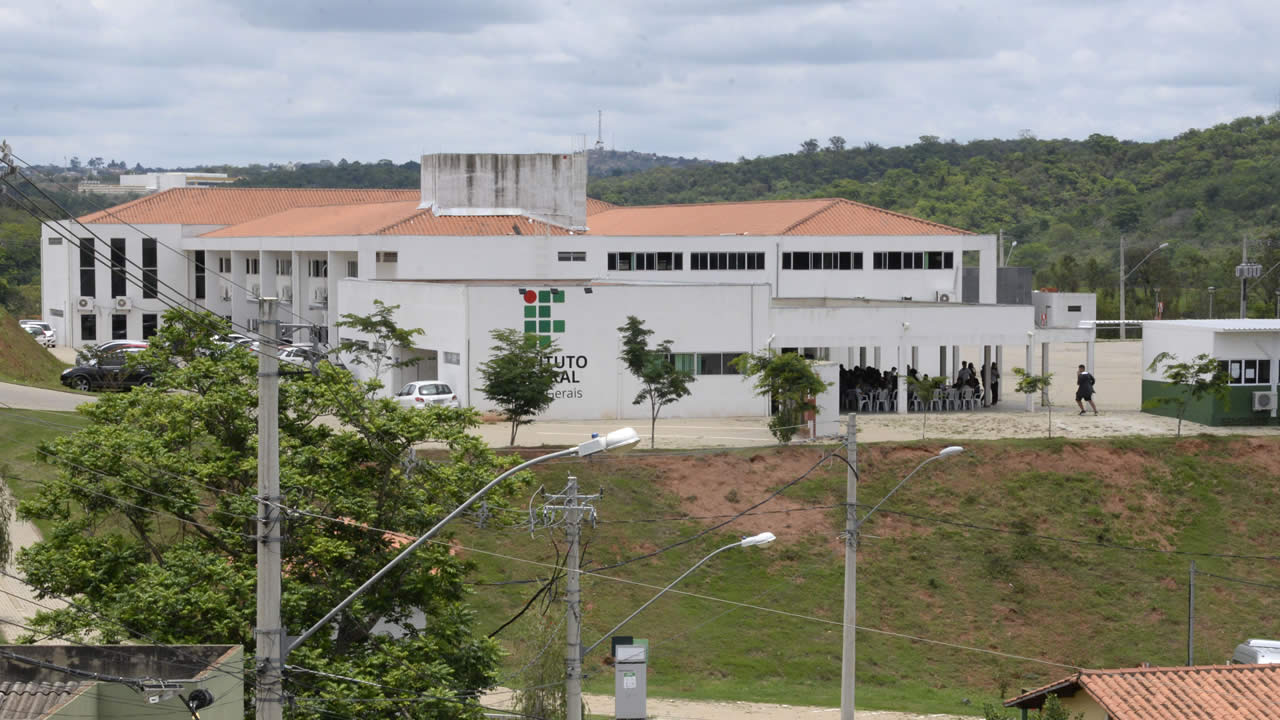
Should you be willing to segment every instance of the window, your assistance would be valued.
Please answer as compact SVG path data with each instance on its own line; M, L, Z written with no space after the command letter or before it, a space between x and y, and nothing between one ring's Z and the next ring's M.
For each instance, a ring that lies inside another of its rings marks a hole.
M753 252L737 251L735 252L699 252L691 253L690 265L692 270L764 270L764 252ZM681 260L677 256L677 261Z
M327 278L328 274L327 260L314 259L310 261L308 265L308 277L318 278L322 277Z
M195 299L206 299L206 267L205 269L206 255L204 250L198 250L194 252L195 286ZM144 317L144 328L145 326L145 315Z
M677 252L615 252L607 254L607 269L617 271L674 271L683 270L683 253ZM585 262L585 252L580 260ZM564 257L560 257L560 261L566 261ZM571 253L560 253L561 256Z
M347 273L346 277L355 278L359 276L358 260L354 261L347 261Z
M154 336L157 331L157 314L152 313L142 314L142 339L148 339Z
M1067 305L1067 312L1082 312L1082 306L1080 305Z
M721 353L698 353L698 369L697 374L704 375L718 375L722 374L722 367L723 357Z
M1268 358L1258 360L1224 360L1219 362L1220 366L1228 375L1230 385L1270 385L1270 366L1271 362Z
M231 262L231 258L220 256L218 259L218 272L221 274L228 274L232 272Z
M669 361L671 361L677 370L685 372L696 372L696 357L694 353L677 353L668 356Z
M80 238L79 245L80 289L80 296L96 296L94 238Z
M157 264L157 241L153 238L142 238L142 260L143 298L156 298L158 287Z
M90 314L80 315L80 339L83 341L96 341L96 315Z
M782 257L782 269L787 270L861 270L863 266L862 261L862 253L847 251L830 252L822 251L801 251L797 252L783 252ZM759 269L763 269L763 253L759 253L760 257L760 265Z
M115 314L111 315L112 323L111 335L112 339L127 339L128 335L127 315L123 314Z
M873 269L877 270L922 269L953 269L954 256L952 252L931 251L925 252L910 252L882 251L873 253ZM855 252L854 264L856 269L861 267L861 260Z
M48 237L48 243L50 246L61 245L63 241L61 237Z
M277 258L275 261L276 275L281 276L290 276L292 272L292 260L289 258Z
M740 374L737 369L732 366L731 362L744 353L738 352L728 353L676 353L667 355L668 361L672 362L677 370L702 375Z
M258 275L260 270L260 262L259 258L245 258L245 271L246 275Z
M443 361L445 364L456 365L460 365L460 354L455 352L449 352L447 351L443 353Z
M377 251L375 255L375 262L380 263L398 263L398 251Z
M126 295L127 287L125 268L126 249L124 238L110 238L111 297L115 298Z
M586 251L561 251L557 253L557 258L559 262L586 262Z

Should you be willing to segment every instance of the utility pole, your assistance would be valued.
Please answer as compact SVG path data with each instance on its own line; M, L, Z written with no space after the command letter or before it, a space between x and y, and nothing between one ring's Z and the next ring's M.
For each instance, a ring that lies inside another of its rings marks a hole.
M1120 241L1120 340L1126 339L1127 335L1125 319L1125 287L1126 279L1125 256L1125 237L1121 234Z
M580 556L580 539L582 522L585 516L594 525L596 518L596 512L592 502L600 498L601 494L579 495L578 479L570 474L565 489L560 493L545 496L549 502L541 507L541 525L550 527L563 522L566 529L568 547L566 554L566 720L582 720L582 674ZM530 517L531 529L539 524L537 518Z
M1249 278L1259 278L1262 274L1262 265L1249 262L1247 256L1247 235L1242 240L1242 263L1236 267L1235 272L1241 283L1240 296L1240 319L1247 319L1247 287Z
M1187 649L1187 665L1190 666L1194 665L1194 610L1195 578L1196 572L1194 559L1190 564L1188 594L1188 626Z
M847 429L846 448L849 464L847 468L846 487L847 500L846 507L844 602L842 663L841 706L841 720L855 720L856 644L857 518L857 486L856 413L848 413L847 418Z
M257 572L257 623L255 631L257 676L256 705L256 720L281 720L283 712L284 631L281 622L281 525L279 467L278 346L279 330L276 298L259 298L259 331L263 338L258 359L258 494L259 498Z

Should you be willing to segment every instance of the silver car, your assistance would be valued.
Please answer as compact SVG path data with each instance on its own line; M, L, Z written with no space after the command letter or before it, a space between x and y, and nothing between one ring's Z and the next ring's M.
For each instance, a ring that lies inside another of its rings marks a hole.
M395 400L401 407L410 408L424 408L430 405L444 406L454 408L460 408L460 402L457 396L448 385L437 380L427 380L408 383L396 394Z
M22 328L26 330L40 343L47 348L51 348L56 346L56 331L48 322L33 320L22 320L18 322ZM32 331L33 328L39 330L38 334Z

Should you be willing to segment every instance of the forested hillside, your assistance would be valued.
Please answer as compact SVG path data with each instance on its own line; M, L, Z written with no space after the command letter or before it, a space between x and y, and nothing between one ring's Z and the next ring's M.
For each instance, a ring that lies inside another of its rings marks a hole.
M658 169L627 177L594 179L588 186L589 195L624 205L806 197L841 197L984 233L1004 232L1006 244L1018 240L1011 264L1035 267L1037 285L1100 292L1100 314L1115 318L1118 308L1119 238L1126 235L1130 268L1161 242L1171 242L1130 276L1129 317L1152 318L1157 291L1166 308L1164 318L1207 316L1208 286L1220 287L1215 312L1222 315L1238 289L1234 276L1243 237L1250 237L1250 256L1270 268L1280 260L1280 219L1275 192L1280 185L1280 114L1267 117L1246 117L1205 130L1190 130L1172 139L1140 144L1097 133L1084 140L981 140L962 144L927 135L911 146L845 148L842 138L833 138L825 148L809 139L797 153L687 169ZM1265 277L1250 294L1252 315L1273 316L1280 270Z

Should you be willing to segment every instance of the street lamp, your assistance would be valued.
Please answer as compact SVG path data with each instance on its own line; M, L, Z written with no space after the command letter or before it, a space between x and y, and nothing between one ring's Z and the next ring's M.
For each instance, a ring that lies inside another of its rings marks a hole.
M1125 308L1125 284L1127 277L1137 270L1144 262L1157 252L1162 249L1169 246L1168 242L1162 243L1150 252L1131 269L1126 274L1125 267L1125 240L1123 234L1120 239L1120 339L1126 339Z
M1209 318L1213 320L1214 314L1213 308L1214 298L1214 294L1217 288L1213 286L1208 286L1209 302Z
M1005 267L1008 267L1011 258L1014 251L1018 245L1018 240L1013 240L1011 244L1009 252L1006 254L1004 263Z
M748 537L715 550L687 570L611 629L604 633L602 637L584 650L582 654L584 658L588 654L679 582L719 553L735 548L742 548L769 544L775 540L776 536L769 531Z
M584 457L607 451L627 450L640 442L639 434L632 428L628 427L611 432L604 436L595 435L586 442L574 447L533 458L501 474L474 494L412 543L318 621L285 647L283 661L290 652L311 636L391 570L394 566L435 535L447 524L462 514L472 505L504 480L534 465L554 459L566 457Z
M934 461L955 455L965 451L962 446L948 446L919 464L873 507L859 519L855 519L857 506L856 491L857 481L849 483L850 491L847 501L850 509L847 518L856 520L846 526L846 563L844 599L841 711L841 720L855 720L856 640L856 568L857 536L861 527L873 513L877 510L923 467Z

